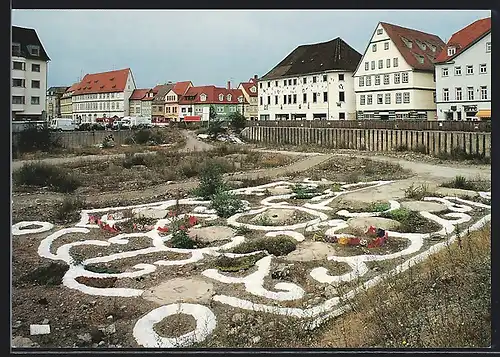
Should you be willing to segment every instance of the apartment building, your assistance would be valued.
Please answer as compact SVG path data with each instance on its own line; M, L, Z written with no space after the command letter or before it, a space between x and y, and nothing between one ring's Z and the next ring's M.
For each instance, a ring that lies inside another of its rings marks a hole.
M342 120L355 119L356 108L353 77L352 76L361 58L360 54L339 37L327 42L299 46L258 81L258 106L259 120L292 120L296 119L317 120Z
M474 118L491 119L491 73L492 69L491 62L491 17L478 20L453 34L446 46L437 57L435 69L437 100L437 114L439 120L470 120Z
M47 90L46 101L46 109L47 116L46 114L47 119L57 118L61 118L61 100L63 95L69 87L63 86L65 87L51 87Z
M153 90L155 94L152 101L151 105L152 115L152 123L166 123L165 114L165 98L167 93L172 89L174 85L172 82L168 82L168 83L155 86Z
M60 103L61 117L62 118L73 118L73 112L72 97L74 92L77 88L79 84L79 81L78 83L74 83L71 87L69 87L61 97Z
M156 93L155 93L154 89L135 89L129 99L129 114L130 116L150 118L152 117L152 104L151 104Z
M382 22L380 22L376 27L360 62L354 74L358 119L416 119L429 120L436 119L436 111L434 61L444 47L444 43L438 36L420 31Z
M185 95L189 88L193 87L193 83L190 81L182 81L177 83L166 93L165 100L165 119L168 121L179 121L179 99L184 95Z
M93 74L86 74L82 80L77 86L72 95L72 102L73 118L79 123L95 123L97 118L123 117L129 115L129 100L136 87L134 79L130 68Z
M47 67L50 60L37 34L35 29L12 26L12 48L11 87L11 105L12 120L42 120L46 118L46 111L45 111L47 87Z
M241 90L245 98L245 102L243 109L243 114L247 120L252 120L250 121L258 120L258 89L257 91L258 83L258 76L254 75L248 82L243 82L239 84L238 89Z

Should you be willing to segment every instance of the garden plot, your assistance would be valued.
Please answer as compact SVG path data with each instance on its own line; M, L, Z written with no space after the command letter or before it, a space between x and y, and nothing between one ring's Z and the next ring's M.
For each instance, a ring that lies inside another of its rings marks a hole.
M54 226L51 222L20 222L13 225L14 270L13 321L21 321L14 334L28 334L30 324L50 325L50 333L31 337L38 345L56 347L88 346L167 347L209 346L212 340L222 340L233 333L234 326L245 323L243 316L252 315L256 326L253 335L235 339L240 346L265 344L265 336L258 334L269 316L294 320L297 330L306 331L316 328L328 319L340 315L350 308L342 302L383 280L384 276L399 273L472 230L477 229L490 220L490 204L451 196L426 196L418 200L387 197L381 202L352 205L346 198L350 195L394 184L390 180L351 183L304 179L300 182L278 181L258 186L235 189L230 192L245 199L242 211L225 218L220 218L207 200L198 197L164 201L132 206L114 207L81 211L79 222L71 227ZM59 279L48 284L29 273L49 274L53 267L49 263L56 264ZM481 200L490 200L490 192L477 192ZM18 267L24 263L25 272Z

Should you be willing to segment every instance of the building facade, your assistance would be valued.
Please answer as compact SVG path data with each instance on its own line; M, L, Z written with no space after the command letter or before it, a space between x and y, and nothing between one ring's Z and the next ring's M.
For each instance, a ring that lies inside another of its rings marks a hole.
M352 75L362 56L339 37L327 42L300 46L293 51L281 62L258 81L258 108L259 120L344 120L355 119L356 106L353 79Z
M79 84L79 82L78 82L69 87L61 97L60 105L61 111L61 118L73 118L73 111L72 100L73 92L75 91Z
M11 86L12 120L42 120L46 119L45 105L46 105L47 82L47 67L50 60L35 30L33 29L12 26L12 45Z
M157 124L162 124L166 122L165 115L165 97L167 92L168 92L173 88L174 84L170 82L160 85L154 86L153 90L155 94L152 101L151 106L152 123Z
M252 120L250 121L258 120L258 77L256 74L255 76L248 81L249 82L244 82L239 84L238 89L241 90L244 96L246 104L244 106L243 110L243 114L247 120Z
M165 98L165 113L164 115L167 121L179 121L179 99L187 92L189 88L193 87L193 83L190 81L181 81L183 82L178 82L166 93Z
M130 68L120 70L91 74L87 74L79 84L73 93L72 97L73 117L77 123L95 123L97 118L123 117L129 115L129 99L135 89L135 82Z
M416 119L431 120L436 119L435 81L434 72L434 61L443 48L445 44L438 36L386 23L380 22L376 28L354 75L358 119Z
M437 101L437 114L439 120L471 120L475 118L491 119L491 18L487 18L476 21L457 32L451 37L442 52L438 56L435 69Z
M57 118L61 118L61 99L63 95L69 87L51 87L47 90L46 101L46 107L47 119Z
M214 108L218 120L226 120L230 114L236 112L243 113L243 109L245 104L245 99L241 90L237 89L231 89L212 86L202 86L198 87L190 87L184 95L179 100L179 120L206 121L210 121L210 107Z

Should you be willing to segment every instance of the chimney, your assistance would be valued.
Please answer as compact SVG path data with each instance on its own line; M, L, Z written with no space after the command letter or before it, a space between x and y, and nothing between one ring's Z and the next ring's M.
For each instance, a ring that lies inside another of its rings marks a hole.
M258 79L258 75L256 73L254 76L255 81L256 80Z
M231 89L231 83L229 80L227 83L227 89Z

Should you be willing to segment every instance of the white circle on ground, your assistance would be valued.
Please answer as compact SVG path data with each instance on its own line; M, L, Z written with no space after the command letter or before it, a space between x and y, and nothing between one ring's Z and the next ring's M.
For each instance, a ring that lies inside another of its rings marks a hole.
M202 305L185 303L179 303L159 307L153 310L138 320L135 325L133 331L134 337L139 345L150 348L171 348L186 347L198 342L205 340L208 335L216 328L216 318L213 312L208 308ZM154 331L154 325L160 322L165 318L177 314L185 314L190 315L196 319L196 328L192 331L181 336L172 338L162 337Z
M48 222L34 221L23 221L17 223L12 226L12 234L15 235L33 234L40 233L51 230L54 226L53 224ZM38 228L22 229L25 227L33 226L31 225L39 226Z

